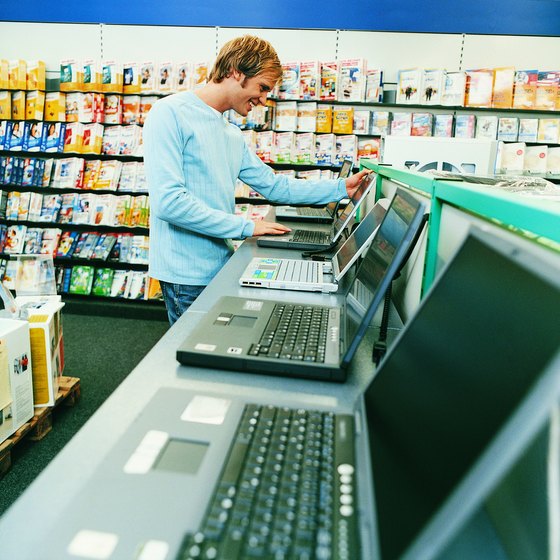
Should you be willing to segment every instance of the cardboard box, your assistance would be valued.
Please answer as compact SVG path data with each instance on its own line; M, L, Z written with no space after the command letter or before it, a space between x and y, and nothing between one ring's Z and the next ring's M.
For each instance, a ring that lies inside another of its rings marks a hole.
M29 332L31 355L33 363L32 375L33 381L33 398L35 407L54 406L58 390L59 380L64 368L64 358L63 335L61 311L64 305L60 300L60 296L46 296L42 297L32 296L21 296L16 298L16 302L27 316L29 323Z
M24 424L33 417L34 412L33 403L32 370L29 334L29 327L27 321L4 318L0 318L0 443L12 435Z

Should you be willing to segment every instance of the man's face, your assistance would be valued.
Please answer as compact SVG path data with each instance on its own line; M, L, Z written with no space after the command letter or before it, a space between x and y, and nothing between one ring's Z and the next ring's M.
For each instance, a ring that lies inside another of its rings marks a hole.
M271 74L266 72L250 78L240 74L239 83L239 87L236 91L236 93L232 108L242 116L246 116L254 106L266 104L267 96L274 87L276 83L276 78Z

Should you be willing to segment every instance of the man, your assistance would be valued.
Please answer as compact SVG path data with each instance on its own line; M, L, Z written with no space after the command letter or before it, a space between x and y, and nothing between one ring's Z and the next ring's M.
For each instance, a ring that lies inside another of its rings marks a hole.
M231 108L245 117L254 106L265 105L268 94L282 76L282 67L274 48L266 41L254 36L244 36L230 41L221 49L205 86L193 92L182 92L158 101L149 113L144 129L145 166L150 196L151 213L149 274L160 281L171 325L186 310L232 255L230 239L290 232L285 225L266 221L254 222L234 214L234 188L238 178L271 201L295 204L321 204L345 198L355 190L366 171L359 173L346 180L313 181L299 180L276 174L247 148L240 130L225 119L222 114Z

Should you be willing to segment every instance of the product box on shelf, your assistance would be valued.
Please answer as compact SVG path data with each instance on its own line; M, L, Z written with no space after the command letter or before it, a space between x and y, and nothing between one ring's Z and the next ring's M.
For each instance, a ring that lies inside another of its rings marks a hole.
M17 320L9 318L0 318L0 443L12 435L26 422L32 418L34 413L33 403L32 368L29 334L29 327L27 321Z
M60 300L60 296L18 296L15 301L27 316L28 320L29 337L28 342L31 352L33 387L33 401L35 407L54 406L58 390L59 378L62 374L64 367L64 349L61 311L64 305Z

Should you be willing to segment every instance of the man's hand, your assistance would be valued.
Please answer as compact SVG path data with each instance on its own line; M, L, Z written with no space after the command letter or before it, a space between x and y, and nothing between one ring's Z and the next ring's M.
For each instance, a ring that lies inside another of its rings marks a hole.
M253 236L257 236L269 234L274 235L280 235L291 231L291 229L281 224L272 222L262 221L255 221L255 226Z
M351 197L357 189L363 178L372 171L365 169L347 178L345 182L346 184L346 189L349 197Z

